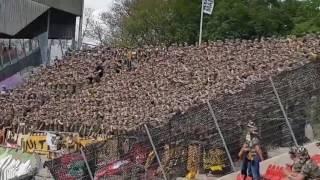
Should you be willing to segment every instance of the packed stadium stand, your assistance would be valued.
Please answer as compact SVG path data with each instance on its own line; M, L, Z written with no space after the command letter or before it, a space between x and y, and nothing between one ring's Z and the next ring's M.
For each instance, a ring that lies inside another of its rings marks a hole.
M19 89L15 89L10 95L1 97L3 126L27 122L28 129L76 131L85 127L98 134L128 133L137 130L145 123L153 127L165 125L173 116L183 114L191 108L205 103L207 99L216 99L229 94L235 94L244 90L249 85L263 80L272 75L300 67L308 63L310 58L318 58L320 37L316 35L310 35L303 37L295 37L279 39L243 40L228 40L209 43L200 47L190 46L150 47L135 50L100 47L90 50L78 52L50 67L43 67L29 79L27 83Z
M87 179L91 176L100 179L114 177L120 179L155 179L160 176L172 179L181 176L193 177L198 173L217 172L221 175L235 172L239 158L238 153L243 143L247 122L252 120L256 123L263 153L263 159L270 159L261 163L263 173L279 174L280 162L287 163L290 159L286 156L272 158L272 150L290 147L295 143L301 145L314 139L313 132L319 136L320 72L320 34L312 34L301 36L273 37L248 40L228 39L222 41L206 42L199 46L184 44L174 44L170 46L146 46L138 48L114 48L102 46L81 50L70 50L60 59L48 64L48 39L66 39L75 41L76 19L83 14L83 0L0 0L0 39L10 39L8 44L0 44L0 144L10 148L22 149L25 154L35 157L35 152L40 155L54 179ZM31 175L43 179L44 168L32 167ZM11 39L29 39L20 48L11 44ZM312 155L319 156L319 146L313 145ZM239 174L238 172L225 177L235 179ZM6 174L17 171L8 166ZM28 76L24 77L22 71L28 71ZM158 163L154 158L159 152ZM4 162L0 157L0 164ZM81 38L77 41L81 44Z

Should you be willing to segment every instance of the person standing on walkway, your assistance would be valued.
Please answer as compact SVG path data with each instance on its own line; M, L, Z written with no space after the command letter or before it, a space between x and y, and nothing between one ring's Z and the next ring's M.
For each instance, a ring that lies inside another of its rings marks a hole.
M263 161L263 156L262 151L260 145L260 140L258 136L258 132L257 131L258 129L253 121L250 121L247 126L248 128L248 132L246 135L245 143L243 145L238 155L242 161L241 168L241 174L245 176L244 177L245 179L248 175L249 176L253 178L253 180L259 180L261 179L260 174L260 162Z

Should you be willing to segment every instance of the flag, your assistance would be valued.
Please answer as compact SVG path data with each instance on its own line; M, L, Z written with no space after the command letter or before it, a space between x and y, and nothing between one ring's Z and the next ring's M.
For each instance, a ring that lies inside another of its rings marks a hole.
M81 179L85 177L89 177L87 169L83 158L80 153L70 153L72 154L63 155L62 157L48 161L44 162L44 167L47 167L54 178L54 179L59 180L74 180Z
M203 4L203 12L210 15L212 14L214 6L214 0L202 0L204 1Z
M151 150L145 145L141 143L138 143L133 145L132 149L127 153L119 160L108 162L97 170L95 176L96 179L103 179L109 177L109 176L120 175L124 173L128 173L132 171L134 168L138 168L145 165L148 158L148 154L149 154ZM136 166L139 165L141 166Z

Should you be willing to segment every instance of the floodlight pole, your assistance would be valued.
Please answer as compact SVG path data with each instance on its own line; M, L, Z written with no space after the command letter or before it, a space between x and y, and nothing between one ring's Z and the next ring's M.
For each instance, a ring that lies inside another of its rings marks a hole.
M198 46L199 45L200 46L201 45L202 37L202 33L203 19L203 12L204 4L204 0L202 0L201 12L200 23L199 38Z

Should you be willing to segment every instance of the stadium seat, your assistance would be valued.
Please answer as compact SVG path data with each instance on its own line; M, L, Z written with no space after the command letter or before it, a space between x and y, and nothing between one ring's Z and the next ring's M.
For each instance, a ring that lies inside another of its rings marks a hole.
M320 161L320 154L317 154L313 156L312 157L311 159L315 161Z
M273 173L274 165L269 165L266 171L266 174L264 176L265 179L271 179L273 177Z
M269 165L269 166L266 171L266 173L263 177L265 178L263 179L270 180L283 180L281 179L285 178L284 169L284 167L275 165Z
M279 179L282 180L280 179L285 179L286 176L284 170L285 172L285 167L281 166L280 166L279 170L279 174L277 175L279 175Z
M313 156L311 158L319 167L320 165L320 154L317 154Z
M238 180L244 180L244 175L238 174L237 179ZM250 177L246 177L245 180L252 180L252 178Z

